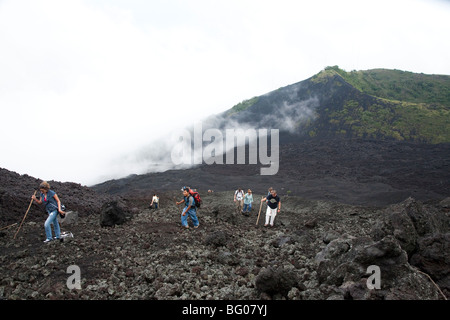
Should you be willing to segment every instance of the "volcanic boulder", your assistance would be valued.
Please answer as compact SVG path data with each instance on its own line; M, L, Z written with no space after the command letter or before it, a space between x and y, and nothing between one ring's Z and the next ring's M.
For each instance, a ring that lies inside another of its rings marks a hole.
M448 197L446 198L439 203L442 208L449 209L450 207L450 197Z
M255 283L256 289L261 292L271 295L279 294L286 297L289 292L297 283L297 279L295 273L290 270L280 267L270 266L272 267L265 268L261 270L256 278Z
M100 212L100 225L103 227L109 227L126 222L126 215L124 209L118 205L117 201L111 201L113 202L108 202L103 205Z
M378 241L368 238L347 236L333 240L316 256L318 279L321 284L336 286L341 290L343 298L348 299L425 299L431 297L438 299L439 293L431 282L408 263L407 255L398 242L393 236L388 236ZM368 270L372 266L379 267L380 289L369 288L368 281L371 274Z
M57 217L60 224L65 226L68 225L72 225L77 223L79 218L78 212L76 211L66 211L64 216L60 217L62 216Z
M374 240L379 240L388 235L393 235L398 241L403 249L409 254L411 254L415 251L418 237L418 235L413 222L409 216L410 212L417 208L416 204L412 199L408 199L400 204L389 206L385 211L385 213L377 223L373 231Z
M378 240L388 235L394 236L401 246L408 254L410 264L415 266L426 272L441 288L445 292L450 292L450 273L448 269L448 264L450 260L450 233L448 232L450 224L450 218L442 201L440 207L426 205L412 198L409 198L398 204L392 205L386 208L385 213L375 226L373 230L373 239Z
M227 244L227 240L229 237L229 235L224 231L220 230L211 233L206 237L205 242L206 245L211 245L215 247L219 247L224 246Z
M450 292L450 272L449 268L450 260L450 232L444 233L436 234L421 238L418 242L418 248L417 252L413 254L410 260L411 264L422 270L431 276L444 293L448 296Z

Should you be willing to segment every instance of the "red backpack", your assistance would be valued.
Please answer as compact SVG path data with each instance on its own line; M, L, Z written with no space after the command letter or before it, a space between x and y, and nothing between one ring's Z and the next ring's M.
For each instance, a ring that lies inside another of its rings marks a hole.
M196 208L200 208L202 201L200 196L198 192L194 191L191 189L189 189L189 192L191 196L193 196Z

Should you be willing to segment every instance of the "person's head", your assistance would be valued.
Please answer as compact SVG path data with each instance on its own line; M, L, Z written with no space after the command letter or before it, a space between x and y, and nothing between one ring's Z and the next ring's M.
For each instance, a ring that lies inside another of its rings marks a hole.
M40 184L39 188L41 192L46 193L50 190L50 186L48 182L44 181Z
M250 195L252 193L251 189L248 189L248 191L247 191Z
M274 197L275 196L277 195L277 191L273 189L272 188L271 193Z
M271 193L273 189L271 186L268 190L269 192L270 193Z
M183 190L183 195L187 197L189 194L190 189L187 187L185 187L181 190Z

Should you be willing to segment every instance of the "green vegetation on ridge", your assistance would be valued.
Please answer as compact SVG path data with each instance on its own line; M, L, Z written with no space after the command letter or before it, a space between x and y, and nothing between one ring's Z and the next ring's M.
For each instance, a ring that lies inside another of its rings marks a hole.
M383 105L374 104L364 109L356 100L348 100L341 110L331 112L329 115L330 123L346 129L341 129L340 134L347 134L347 131L351 131L354 136L361 137L376 138L387 137L399 140L419 141L423 142L434 143L450 142L450 111L442 109L431 109L425 104L416 104L404 102L393 102Z
M237 113L243 111L247 109L253 105L257 102L259 98L257 97L253 97L253 98L246 100L243 101L234 106L228 111L226 113L227 116L229 116L235 113Z
M364 94L371 96L375 99L376 103L369 103L367 99L362 100L349 98L344 100L343 106L326 109L329 123L335 127L338 134L350 135L358 137L381 138L392 138L399 140L417 141L431 143L437 143L450 142L450 76L438 75L427 75L395 70L378 69L365 71L357 71L347 72L336 67L328 67L310 80L315 83L325 83L338 74L346 82Z
M429 75L396 70L377 69L362 71L355 71L347 72L336 66L326 68L326 70L333 70L338 74L347 82L362 92L374 96L391 100L403 101L417 103L437 104L448 107L450 106L450 76L444 75Z

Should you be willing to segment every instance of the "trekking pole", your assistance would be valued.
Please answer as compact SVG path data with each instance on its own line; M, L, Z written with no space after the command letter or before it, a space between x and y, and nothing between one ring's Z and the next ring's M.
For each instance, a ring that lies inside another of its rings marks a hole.
M30 209L33 202L33 199L31 199L29 206L25 214L23 219L22 220L16 233L14 236L14 240L15 239L18 233L19 232L22 225ZM34 194L32 195L35 195L37 191L35 190Z
M17 223L12 224L1 228L0 229L1 230L2 230L6 229L15 225L17 225Z
M175 202L175 206L177 209L178 211L178 207L176 197L173 197L173 198Z
M257 220L256 225L257 227L258 224L261 211L263 202L261 201L261 203L259 211ZM263 200L264 198L263 196L261 200Z

